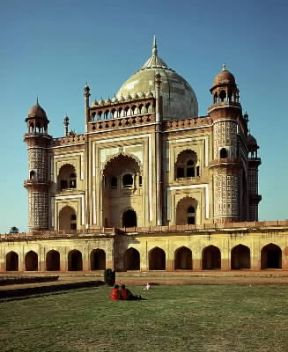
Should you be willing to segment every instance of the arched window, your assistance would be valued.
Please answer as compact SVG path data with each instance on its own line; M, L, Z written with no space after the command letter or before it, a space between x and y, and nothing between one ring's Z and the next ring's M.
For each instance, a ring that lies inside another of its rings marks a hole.
M193 177L200 176L200 169L198 164L197 166L197 155L194 151L190 150L184 150L178 155L175 167L175 170L176 178L188 178Z
M130 209L130 210L125 211L123 214L123 220L122 218L123 227L137 227L137 218L136 213L135 211Z
M35 170L31 170L30 173L30 180L35 180L36 178L36 171Z
M133 186L133 178L132 174L125 174L123 177L123 187L128 188Z
M187 224L193 224L194 226L195 222L195 208L193 206L189 206L191 207L188 207L187 212Z
M58 184L60 191L62 191L68 189L73 189L77 187L77 177L74 166L70 164L65 164L60 168L58 176Z
M228 156L228 152L226 148L221 148L220 153L220 158L222 159L223 158L227 158Z

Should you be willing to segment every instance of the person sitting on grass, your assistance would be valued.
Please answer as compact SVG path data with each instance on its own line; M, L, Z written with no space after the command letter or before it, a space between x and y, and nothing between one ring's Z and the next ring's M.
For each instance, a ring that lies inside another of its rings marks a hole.
M120 299L123 300L139 300L144 299L139 295L134 295L129 289L128 290L124 284L122 284L120 290Z
M114 301L118 301L120 298L119 284L118 286L116 283L112 289L110 295L110 299Z

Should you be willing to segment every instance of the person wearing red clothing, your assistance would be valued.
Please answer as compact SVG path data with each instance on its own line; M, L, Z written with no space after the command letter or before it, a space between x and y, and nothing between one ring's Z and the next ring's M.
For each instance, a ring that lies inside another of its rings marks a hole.
M139 300L144 299L141 296L135 295L128 289L126 288L124 284L122 284L120 290L120 299L123 300Z
M110 299L114 301L116 301L120 300L120 296L119 285L114 285L114 286L111 291L110 295Z

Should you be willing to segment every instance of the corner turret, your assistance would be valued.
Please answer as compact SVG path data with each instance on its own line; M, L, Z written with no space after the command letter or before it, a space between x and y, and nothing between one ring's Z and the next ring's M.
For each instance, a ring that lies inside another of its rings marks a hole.
M50 184L49 179L49 155L48 150L52 137L48 133L48 126L49 122L45 110L40 106L37 98L36 104L30 108L28 115L25 121L27 124L27 132L24 136L24 140L28 148L28 178L24 183L25 188L28 190L28 207L29 219L28 226L30 231L44 230L49 229L49 188Z

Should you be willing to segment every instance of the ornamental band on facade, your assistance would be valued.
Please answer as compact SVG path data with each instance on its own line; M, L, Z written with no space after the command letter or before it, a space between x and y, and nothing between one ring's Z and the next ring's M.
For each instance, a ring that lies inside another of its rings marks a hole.
M287 230L286 223L258 223L258 207L261 197L258 193L258 170L261 160L257 155L258 145L248 128L248 115L242 112L238 87L234 75L224 67L215 77L211 88L212 102L206 116L198 117L198 105L196 96L190 85L158 56L157 44L154 38L151 56L140 69L127 80L112 99L90 101L90 87L84 86L85 120L85 133L80 135L69 130L69 117L64 118L64 137L54 138L49 135L47 114L38 102L30 110L26 119L27 129L24 139L28 147L28 177L24 184L28 192L29 214L29 233L1 237L2 271L15 270L65 271L70 270L96 270L111 267L118 271L133 270L149 270L254 269L273 267L281 268L286 266L285 254Z

